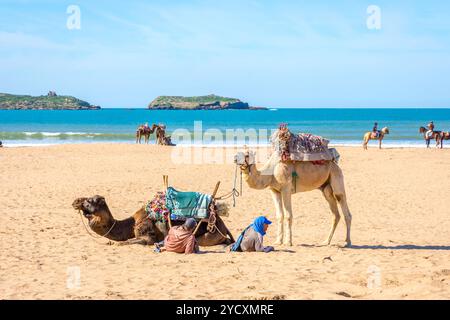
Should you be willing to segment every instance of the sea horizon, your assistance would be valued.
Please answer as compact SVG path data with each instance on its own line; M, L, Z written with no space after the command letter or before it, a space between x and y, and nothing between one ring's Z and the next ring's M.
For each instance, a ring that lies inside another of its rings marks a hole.
M173 137L176 144L199 146L214 146L269 145L270 131L276 129L280 123L287 123L291 131L295 133L304 132L322 136L330 141L330 145L341 146L360 146L364 132L372 130L374 122L378 122L379 129L386 126L391 130L382 143L387 147L426 147L422 137L418 130L420 126L426 126L429 121L434 121L437 130L450 131L450 108L303 108L270 108L266 110L152 110L144 108L120 108L103 108L99 110L0 110L0 138L4 146L39 146L60 144L105 142L112 143L135 143L135 133L138 125L146 123L166 124L169 136L181 130L188 130L192 139L182 140ZM259 140L253 141L247 137L233 139L233 141L227 141L225 137L227 130L241 130L246 131L250 129L257 132ZM194 128L199 123L203 133L213 130L223 133L223 140L215 141L208 139L194 139ZM154 135L151 136L151 144L155 141ZM372 145L378 144L372 141Z

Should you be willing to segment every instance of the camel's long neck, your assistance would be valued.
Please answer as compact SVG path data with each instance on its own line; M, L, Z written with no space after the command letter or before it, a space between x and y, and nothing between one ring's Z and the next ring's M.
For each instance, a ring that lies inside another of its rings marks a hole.
M107 238L114 241L122 241L130 239L134 237L134 225L135 221L133 217L131 217L121 221L114 219L108 207L103 210L102 218L98 219L94 219L89 225L94 232L99 235Z
M261 174L261 172L257 170L256 165L252 164L248 169L243 171L243 175L244 179L249 186L250 188L257 189L263 189L269 186L272 178L270 175L267 175Z

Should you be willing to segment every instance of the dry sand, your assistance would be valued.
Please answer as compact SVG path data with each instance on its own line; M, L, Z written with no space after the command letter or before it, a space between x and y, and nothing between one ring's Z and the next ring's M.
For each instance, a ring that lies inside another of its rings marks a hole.
M95 240L87 234L71 204L76 197L102 194L116 218L128 217L156 192L162 189L162 174L168 174L171 185L184 190L211 192L217 180L222 181L219 194L229 191L233 183L234 167L232 163L218 164L176 165L171 160L172 148L141 145L115 144L89 144L0 149L0 299L185 299L374 299L450 299L450 150L401 149L369 150L365 152L360 148L339 148L346 184L349 205L353 215L352 239L354 248L341 248L345 235L343 219L339 225L331 247L318 247L328 233L331 216L326 202L319 191L294 195L293 247L278 247L279 251L273 253L225 254L222 246L203 248L208 253L198 255L156 254L152 247L108 245L105 239ZM263 214L275 220L273 205L268 191L250 190L244 183L244 193L225 221L235 236L258 215ZM275 229L273 225L265 239L266 244L274 243ZM79 288L73 280L73 267L80 269Z

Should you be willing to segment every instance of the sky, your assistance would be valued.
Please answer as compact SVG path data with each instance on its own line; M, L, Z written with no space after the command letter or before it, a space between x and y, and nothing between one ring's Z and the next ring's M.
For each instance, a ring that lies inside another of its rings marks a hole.
M186 96L214 94L238 98L254 106L279 107L450 107L450 1L410 1L375 0L305 1L271 0L183 1L174 0L122 1L0 0L0 92L37 95L53 90L62 95L72 95L102 107L145 107L158 95L182 95ZM79 10L79 16L71 9L74 4Z

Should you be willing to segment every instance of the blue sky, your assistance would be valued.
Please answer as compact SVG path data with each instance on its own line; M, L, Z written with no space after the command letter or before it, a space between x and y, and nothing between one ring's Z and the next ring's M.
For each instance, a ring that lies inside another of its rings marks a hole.
M239 98L257 106L284 107L450 107L450 4L446 1L285 1L233 1L56 1L0 0L0 92L40 95L50 90L75 96L104 107L144 107L157 95L200 95L212 93ZM78 5L81 12L81 30L70 30L65 26L69 15L66 11L69 5ZM381 30L367 29L368 5L377 5L381 10Z

